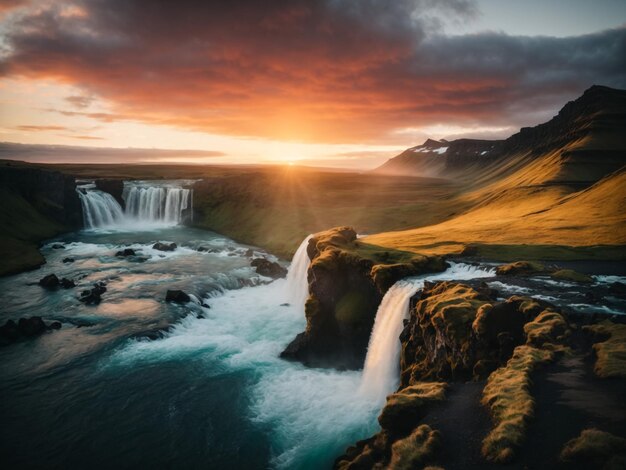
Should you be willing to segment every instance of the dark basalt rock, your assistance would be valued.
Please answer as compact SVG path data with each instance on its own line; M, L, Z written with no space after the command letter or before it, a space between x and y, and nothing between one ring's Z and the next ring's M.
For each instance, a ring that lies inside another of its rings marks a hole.
M24 338L32 338L40 335L49 330L61 329L61 322L56 321L47 326L40 316L34 316L32 317L28 317L20 318L17 323L13 320L9 320L2 326L0 326L0 345L7 345Z
M113 179L96 179L95 184L96 188L107 193L111 194L114 198L120 205L123 209L125 206L125 202L122 196L123 192L124 186L123 180Z
M254 250L250 249L247 249L245 253L245 257L252 258L254 255Z
M210 250L207 247L201 246L197 248L197 251L200 252L207 252Z
M76 259L69 257L67 257L62 260L63 263L73 263L75 260Z
M130 248L127 248L116 252L115 256L120 257L124 257L135 256L136 254L135 250Z
M275 262L272 262L264 258L256 258L251 261L251 266L255 268L256 272L261 275L275 279L285 277L287 274L287 269L283 267L279 264Z
M186 303L191 301L190 295L181 290L167 290L166 297L166 302Z
M60 281L60 285L65 289L74 288L76 285L74 281L66 278L62 278Z
M56 249L65 249L65 246L62 244L55 244L51 246L53 247L51 248Z
M60 282L56 274L50 274L48 275L47 275L43 278L39 280L39 285L44 288L49 289L55 289L59 286Z
M168 252L176 250L178 244L174 243L166 243L158 242L154 244L152 248L161 251Z
M106 292L107 289L105 283L100 282L95 284L94 284L93 288L85 290L81 293L80 301L88 305L98 305L101 301L101 295Z

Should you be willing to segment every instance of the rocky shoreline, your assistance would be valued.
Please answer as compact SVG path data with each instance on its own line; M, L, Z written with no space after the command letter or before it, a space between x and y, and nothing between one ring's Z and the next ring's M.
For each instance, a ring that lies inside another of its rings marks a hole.
M626 392L626 362L623 349L626 324L621 317L569 315L549 302L517 295L498 301L499 293L480 284L443 281L427 284L412 299L409 318L399 339L402 348L400 361L401 385L389 398L379 417L381 432L350 447L334 464L337 469L425 468L430 465L448 468L495 468L504 463L513 468L537 468L536 454L550 462L550 468L617 468L626 461L626 448L622 437L626 432L626 418L621 400ZM557 413L558 419L571 421L572 427L555 427L537 414ZM559 400L573 403L553 410L555 393ZM575 382L557 375L578 373ZM553 431L548 435L542 432L549 427Z

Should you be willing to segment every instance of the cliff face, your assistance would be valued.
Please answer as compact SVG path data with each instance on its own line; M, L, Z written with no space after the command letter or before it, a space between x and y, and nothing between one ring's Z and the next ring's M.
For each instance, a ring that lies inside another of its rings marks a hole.
M355 369L362 367L377 309L385 292L400 278L423 273L443 271L446 266L441 257L410 256L404 259L401 253L379 253L370 251L370 247L357 241L355 231L347 226L316 234L311 240L307 250L311 263L308 271L309 295L305 307L307 326L305 331L297 336L282 353L282 357L301 361L309 366L331 367ZM382 263L377 257L387 258Z
M45 262L37 248L40 241L82 226L82 211L79 198L77 194L74 179L59 172L45 170L18 163L9 162L0 164L0 199L2 203L0 209L0 254L3 260L0 270L0 276L38 267Z
M536 365L553 360L557 351L566 349L562 344L571 333L566 320L547 303L524 297L514 296L505 301L497 301L495 292L483 286L444 281L435 284L429 283L413 299L409 318L401 335L401 383L397 392L389 395L378 419L381 429L379 433L350 447L334 464L337 469L361 469L394 468L398 461L407 460L406 468L422 468L427 465L440 463L437 453L441 438L440 432L432 426L438 421L428 419L433 411L445 408L449 389L453 383L489 379L477 407L482 405L491 408L494 427L483 441L483 454L486 459L503 462L502 456L509 460L523 441L527 424L533 412L533 400L528 391L530 381L529 374ZM503 414L501 403L507 403ZM473 430L463 429L471 435Z

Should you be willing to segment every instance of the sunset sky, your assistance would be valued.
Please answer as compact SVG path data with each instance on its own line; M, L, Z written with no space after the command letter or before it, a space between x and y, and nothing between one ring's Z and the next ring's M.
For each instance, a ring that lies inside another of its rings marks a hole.
M622 0L399 0L391 1L361 0L193 1L121 0L43 1L0 0L0 141L40 144L203 150L207 152L160 153L150 160L220 163L266 163L295 161L311 165L371 168L426 138L506 137L524 126L535 125L552 117L565 104L594 83L626 89L626 1ZM86 152L84 162L97 162L103 159ZM62 150L47 161L64 161ZM130 160L141 161L146 157L133 155Z

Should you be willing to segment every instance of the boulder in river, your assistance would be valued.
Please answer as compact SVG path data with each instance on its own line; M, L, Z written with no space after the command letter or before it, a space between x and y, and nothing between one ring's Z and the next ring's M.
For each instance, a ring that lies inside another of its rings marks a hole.
M94 288L85 290L81 294L80 301L88 305L98 305L101 301L101 295L106 292L107 288L103 282L95 283L93 287Z
M49 289L54 289L58 287L60 283L60 282L56 274L49 274L39 280L39 285L44 288Z
M59 281L62 288L63 287L65 289L74 288L76 285L74 281L70 279L64 278L63 278Z
M16 323L14 320L9 320L2 326L0 326L0 345L4 345L13 343L23 338L30 338L38 336L49 330L60 329L62 325L57 321L53 322L49 325L46 325L42 318L38 316L20 318Z
M116 252L116 256L119 257L124 257L135 256L136 254L135 250L134 250L130 248L125 248L127 249L121 250Z
M69 257L67 257L62 260L63 263L73 263L75 260L76 259Z
M191 300L190 296L182 290L167 290L166 297L166 302L186 303Z
M263 276L274 278L274 279L284 277L287 275L287 269L283 267L279 264L275 262L270 261L265 258L256 258L251 261L251 266L254 267L257 273Z
M53 247L51 248L56 249L65 249L65 245L58 243L55 244L51 246Z
M158 242L154 244L152 248L161 251L173 251L177 248L177 244L175 243L166 243Z

